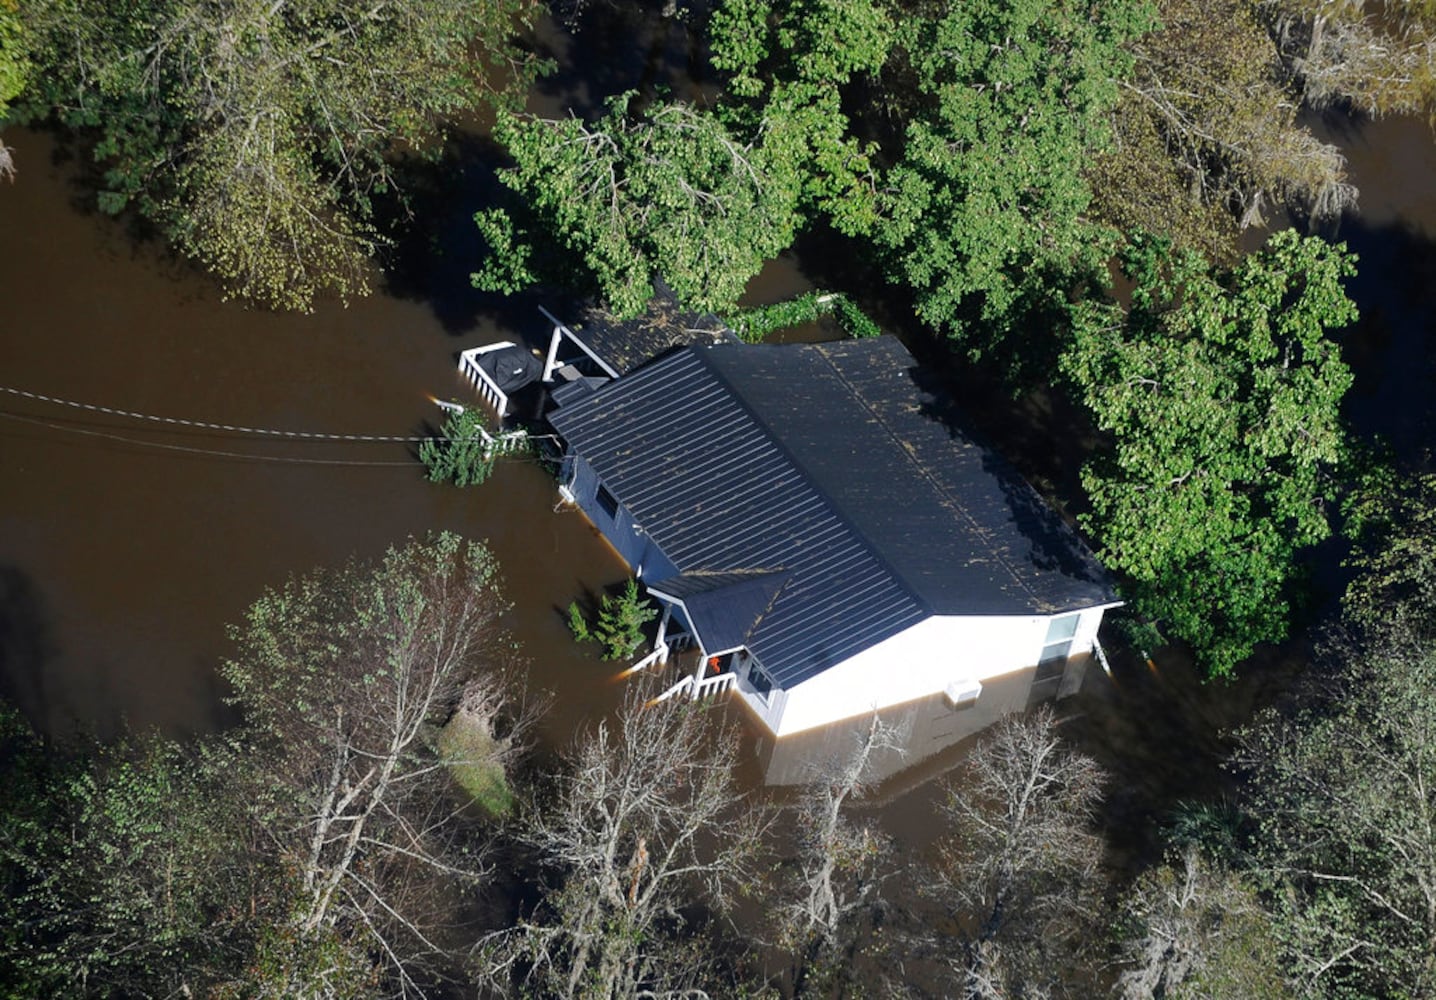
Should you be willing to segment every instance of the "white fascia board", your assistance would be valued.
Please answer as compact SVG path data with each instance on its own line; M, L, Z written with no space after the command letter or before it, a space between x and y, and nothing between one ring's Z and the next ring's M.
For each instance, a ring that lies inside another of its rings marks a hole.
M554 324L554 338L565 336L614 379L618 379L621 375L598 355L569 328L545 308L539 305L540 312ZM549 357L552 358L556 355L557 339L551 343ZM549 379L549 373L546 373L545 379Z
M703 656L718 655L709 653L684 603L681 599L656 589L652 586L644 583L645 590L652 596L661 601L680 608L683 612L683 616L697 643Z

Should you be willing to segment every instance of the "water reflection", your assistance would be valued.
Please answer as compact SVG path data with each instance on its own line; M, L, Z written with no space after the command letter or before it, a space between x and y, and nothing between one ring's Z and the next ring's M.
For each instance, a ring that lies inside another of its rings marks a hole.
M1052 682L1035 682L1033 668L983 680L980 698L955 708L944 695L937 694L875 712L878 721L899 737L895 746L874 750L865 779L872 787L869 802L886 802L952 768L956 749L1010 713L1023 712L1059 693ZM799 785L815 780L829 762L844 758L873 724L871 714L780 738L763 735L756 738L754 750L765 784L777 786ZM1061 694L1070 696L1082 686L1092 658L1085 656L1072 658L1061 680ZM763 732L760 721L750 720L755 732Z

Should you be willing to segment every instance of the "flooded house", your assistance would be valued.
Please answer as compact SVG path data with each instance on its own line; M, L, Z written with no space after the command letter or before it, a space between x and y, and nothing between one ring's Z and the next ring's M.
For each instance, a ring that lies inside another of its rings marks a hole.
M668 316L633 325L587 324L577 333L556 320L540 378L547 383L547 420L562 442L560 495L582 510L631 568L663 610L651 662L665 661L676 645L698 647L698 668L668 690L668 697L736 692L774 737L783 737L937 695L952 709L976 708L991 686L1015 709L1072 688L1067 665L1091 652L1104 611L1118 605L1111 580L1067 523L993 451L962 432L955 410L895 337L812 344L744 344L711 318Z

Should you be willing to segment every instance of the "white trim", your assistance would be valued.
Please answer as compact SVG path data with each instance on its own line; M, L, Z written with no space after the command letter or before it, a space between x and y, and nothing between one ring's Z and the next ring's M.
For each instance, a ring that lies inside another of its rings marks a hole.
M478 359L483 355L506 348L518 346L510 341L504 341L462 351L459 356L458 370L473 383L481 398L492 406L500 418L507 416L508 396L480 366Z
M704 657L717 656L743 648L741 646L728 650L709 652L683 600L656 589L651 585L644 583L645 588L649 594L659 600L682 609L683 617L687 624L689 634L693 637Z
M565 335L612 378L616 379L620 377L620 373L614 369L589 347L570 329L543 306L539 306L539 311L555 325L551 339L543 377L543 382L551 382L554 371L561 367L556 360L557 351L560 340Z

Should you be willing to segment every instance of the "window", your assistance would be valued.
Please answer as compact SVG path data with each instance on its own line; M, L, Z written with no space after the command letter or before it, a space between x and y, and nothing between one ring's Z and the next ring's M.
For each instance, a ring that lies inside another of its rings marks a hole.
M600 482L597 489L596 498L599 505L610 519L617 519L619 504L617 498Z
M750 660L747 678L749 683L764 704L768 704L773 686L772 681L755 661Z
M1036 680L1040 681L1059 676L1062 672L1068 659L1080 619L1080 614L1073 614L1054 619L1050 623L1038 662Z

